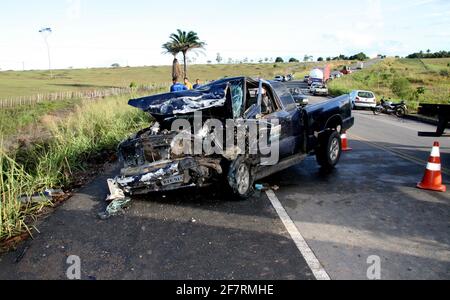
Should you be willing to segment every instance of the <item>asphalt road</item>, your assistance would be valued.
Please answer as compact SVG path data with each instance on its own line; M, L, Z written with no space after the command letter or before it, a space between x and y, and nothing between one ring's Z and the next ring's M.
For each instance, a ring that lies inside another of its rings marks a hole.
M153 194L135 201L126 214L106 221L99 221L95 215L105 207L103 200L107 192L106 179L118 172L114 165L38 225L40 233L14 251L0 257L0 279L66 279L67 256L78 255L82 261L82 279L315 279L313 272L266 195L258 192L250 201L239 202L228 199L221 194L220 187L163 194ZM279 187L275 194L295 226L331 279L367 279L368 258L375 256L381 259L381 279L450 279L450 193L438 193L419 190L415 186L422 178L434 138L419 138L416 131L434 131L434 127L412 121L405 121L389 116L373 116L369 111L355 111L356 125L349 133L352 151L344 154L338 168L331 174L322 174L313 157L300 164L262 181ZM441 143L444 169L450 169L450 138L437 138ZM313 97L311 103L327 100ZM450 182L448 172L444 177L445 182Z

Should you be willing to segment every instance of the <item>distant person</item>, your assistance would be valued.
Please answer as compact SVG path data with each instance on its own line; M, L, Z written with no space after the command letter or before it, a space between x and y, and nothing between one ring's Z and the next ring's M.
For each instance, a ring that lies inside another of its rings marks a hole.
M173 84L170 89L170 92L176 92L185 91L189 89L184 85L178 82L178 78L173 78Z
M184 80L184 84L188 90L192 90L193 89L193 85L190 83L188 78L186 77Z
M196 79L196 84L194 84L193 89L197 89L198 88L201 86L200 81L199 79Z

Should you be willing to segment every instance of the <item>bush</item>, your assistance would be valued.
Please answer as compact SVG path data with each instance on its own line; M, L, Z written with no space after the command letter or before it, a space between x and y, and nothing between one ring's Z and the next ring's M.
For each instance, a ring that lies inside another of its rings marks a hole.
M277 57L275 61L277 63L284 63L284 62L283 58L279 57Z
M441 75L439 76L448 77L450 76L450 75L448 70L442 69L444 70L441 70L439 74Z
M391 86L392 92L396 95L402 98L405 98L411 94L411 84L407 79L403 77L395 78Z

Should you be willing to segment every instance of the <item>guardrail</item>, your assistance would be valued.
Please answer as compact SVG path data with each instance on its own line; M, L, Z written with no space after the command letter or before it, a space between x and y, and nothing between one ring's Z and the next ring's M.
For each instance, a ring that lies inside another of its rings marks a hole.
M40 103L52 101L60 101L80 99L88 100L91 99L96 99L114 96L126 95L135 92L141 93L144 92L152 92L164 89L168 89L170 85L169 83L157 83L159 84L141 85L135 88L123 87L114 87L106 89L96 90L72 91L67 91L44 94L38 94L30 96L23 96L4 99L0 99L0 109L7 108L16 108L22 106L32 106Z

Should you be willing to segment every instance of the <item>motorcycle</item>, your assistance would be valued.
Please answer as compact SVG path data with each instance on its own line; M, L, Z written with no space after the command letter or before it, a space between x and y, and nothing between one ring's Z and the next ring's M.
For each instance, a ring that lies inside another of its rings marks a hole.
M400 103L394 103L391 101L389 101L382 99L381 104L377 106L373 109L373 113L376 115L380 115L381 113L390 114L395 114L397 117L402 118L407 114L407 107L405 103L406 102L402 100Z

